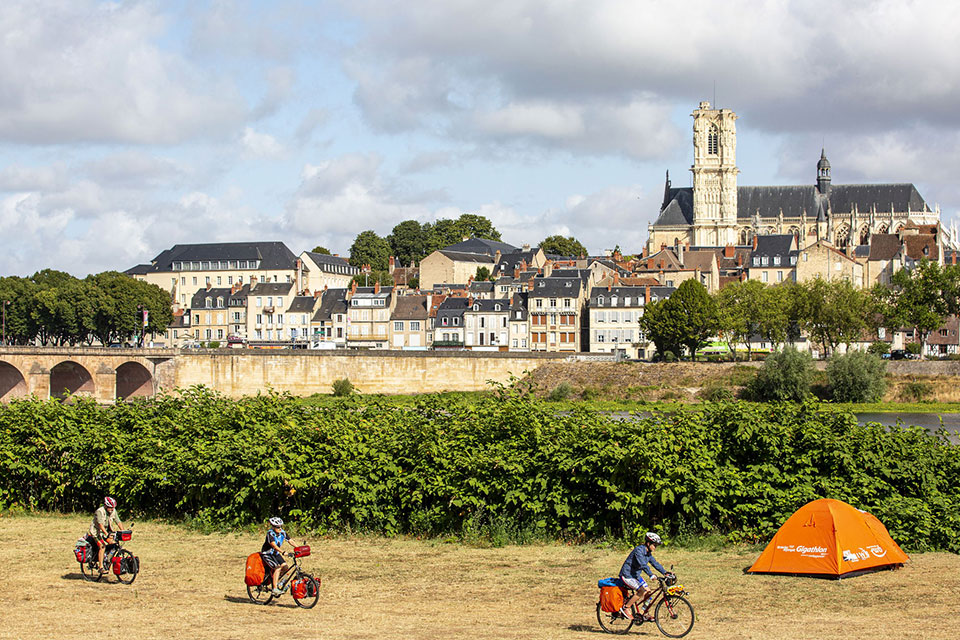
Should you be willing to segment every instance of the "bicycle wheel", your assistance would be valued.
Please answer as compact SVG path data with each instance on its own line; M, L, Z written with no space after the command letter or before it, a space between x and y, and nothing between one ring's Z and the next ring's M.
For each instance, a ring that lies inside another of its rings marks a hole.
M293 591L291 588L291 594L297 606L308 609L313 607L317 604L319 597L319 589L320 585L319 581L309 574L305 573L301 573L299 578L305 581L306 585L306 591L307 595L302 599L298 599L293 595Z
M692 605L682 596L674 595L667 595L662 601L658 603L655 612L655 621L662 634L672 638L680 638L688 634L694 625L695 617Z
M94 582L100 581L104 574L97 565L96 556L96 550L90 549L87 554L94 558L80 563L81 574L84 580Z
M602 629L608 633L617 634L626 634L632 627L635 621L626 619L619 611L615 612L606 612L602 610L599 601L596 608L597 614L597 619Z
M269 604L273 598L271 584L262 584L257 586L247 586L248 597L254 604L263 605Z
M120 549L114 556L115 558L119 557L123 566L134 568L133 572L124 571L119 575L116 576L119 581L124 584L132 584L137 577L138 573L135 566L133 553L131 551L124 549Z

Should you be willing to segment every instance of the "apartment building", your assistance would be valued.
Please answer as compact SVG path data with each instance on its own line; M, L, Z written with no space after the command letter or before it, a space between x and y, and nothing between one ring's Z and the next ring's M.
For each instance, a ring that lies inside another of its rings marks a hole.
M229 336L246 337L246 307L250 286L235 284L232 288L222 288L210 287L198 290L191 298L188 310L184 310L183 317L189 315L191 322L181 324L181 328L171 327L169 331L175 331L179 334L186 328L183 324L189 324L188 336L192 333L192 339L206 342L217 341L225 344Z
M347 320L347 347L352 348L375 349L389 349L390 320L397 302L393 287L382 287L378 282L372 287L359 287L354 284L347 296L348 303Z
M236 243L178 244L162 252L147 264L138 265L125 272L136 279L156 285L170 292L172 304L181 308L188 308L194 293L201 288L212 287L221 288L247 284L271 282L275 283L294 282L297 276L297 257L281 242L250 242Z
M676 288L657 286L609 286L596 287L591 290L589 302L589 352L594 353L620 353L626 357L636 359L647 359L653 355L655 348L640 331L638 323L643 314L645 306L652 302L669 297Z
M286 330L286 313L296 295L293 282L271 282L263 283L257 282L250 287L246 302L247 332L248 340L257 341L280 341L289 339L289 335Z
M750 255L749 264L747 271L749 280L757 280L766 284L776 284L787 281L796 281L796 272L799 253L796 236L792 234L777 234L773 235L753 236L753 249Z
M464 317L468 301L467 297L446 297L439 306L436 313L433 345L434 349L463 349L465 344Z
M524 292L513 293L510 299L509 324L509 351L529 351L530 348L529 343L530 338L528 308L527 307L527 298L528 294L525 290Z
M293 341L310 341L318 338L312 325L313 316L318 302L313 295L295 296L286 310L285 317L284 338Z
M390 348L402 350L424 350L428 348L427 332L429 311L432 295L408 295L398 297L391 317L390 328Z
M509 346L509 331L510 299L489 299L469 298L464 311L464 346L469 349L483 351L507 350Z
M799 250L796 271L796 281L802 282L814 279L818 277L828 281L842 279L847 280L857 287L864 287L864 267L852 257L824 240L819 240Z
M334 288L319 292L319 300L311 324L312 332L318 342L325 343L324 346L338 348L345 348L347 344L347 316L348 308L347 295L350 290L346 288Z
M300 254L298 268L298 272L300 285L299 290L343 289L349 288L353 278L360 273L360 269L350 264L346 259L336 255L328 255L305 251Z
M581 352L581 319L586 299L582 278L539 277L534 279L532 286L528 293L528 311L530 323L530 347L532 351L565 352Z

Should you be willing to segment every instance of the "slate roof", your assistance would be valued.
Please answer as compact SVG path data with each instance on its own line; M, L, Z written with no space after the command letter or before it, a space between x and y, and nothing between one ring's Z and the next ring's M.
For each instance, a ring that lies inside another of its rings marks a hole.
M748 222L758 212L761 217L770 218L779 216L782 210L784 217L799 217L805 213L810 218L815 218L820 210L822 197L814 185L792 186L739 186L737 194L738 204L737 218L742 223ZM849 213L854 206L860 213L868 213L873 207L879 212L889 212L892 206L895 211L929 211L929 208L912 183L872 184L832 185L827 196L831 211L839 213ZM692 187L668 189L666 202L653 226L689 225L693 223L693 198Z
M467 312L474 312L473 307L478 306L479 308L477 312L492 313L502 312L505 313L509 311L510 303L510 299L472 299L472 305L467 308ZM500 309L495 308L499 305Z
M392 320L426 320L428 316L427 301L427 297L423 295L398 296L396 306L391 317Z
M317 300L312 296L297 296L293 298L290 305L286 308L287 313L312 313Z
M436 327L441 327L443 318L462 317L467 307L468 298L462 297L448 297L441 303L436 312ZM453 326L452 321L447 326ZM462 322L457 326L463 326Z
M492 293L494 290L494 282L490 281L475 281L470 283L468 290L472 293Z
M513 320L526 320L528 315L527 294L526 292L519 292L512 295L510 302L510 318ZM517 311L521 312L519 318L517 316Z
M528 268L532 263L539 249L534 249L527 251L521 251L510 253L502 254L499 261L496 265L494 272L498 274L503 273L511 274L516 269L522 268L524 261Z
M360 273L360 269L352 265L345 259L341 257L311 252L305 252L317 265L323 271L338 273L343 273L353 275ZM336 271L332 268L339 268L343 271Z
M232 287L218 288L211 287L210 289L203 288L198 290L191 298L191 309L203 309L207 308L205 302L208 297L212 299L213 308L220 308L225 309L229 307L231 299L245 300L249 293L249 285L243 285L245 286L232 295ZM224 307L215 307L217 298L222 298L224 301Z
M457 262L472 262L486 264L491 264L495 261L493 257L484 253L472 253L445 249L441 249L439 253Z
M491 257L499 251L503 254L509 254L518 252L518 248L503 242L477 238L472 238L440 249L446 251L485 254Z
M610 308L631 307L639 307L644 305L647 287L627 286L614 286L612 287L595 287L591 289L589 306L594 307ZM669 297L676 287L656 286L650 286L651 300ZM603 304L599 303L600 298L603 298ZM616 296L616 303L612 302ZM629 304L626 303L629 298Z
M332 318L333 314L345 314L347 311L346 297L347 289L343 288L325 290L321 296L320 302L313 319L315 321L328 321Z
M585 283L589 280L591 273L590 269L552 269L550 278L580 278Z
M582 285L582 280L578 277L574 278L552 277L539 277L534 279L534 287L529 293L529 297L579 297Z
M263 283L255 283L250 292L253 295L261 296L266 295L288 295L294 286L292 282L265 282Z
M393 287L389 286L381 287L379 292L377 292L375 287L370 286L368 287L357 287L353 294L354 297L361 296L365 298L389 298L393 291Z
M901 249L901 241L897 234L871 234L869 241L869 249L868 260L888 260L893 258Z
M123 273L130 276L137 275L144 275L149 272L153 270L152 264L139 264L124 271Z
M751 257L773 257L778 256L782 258L787 258L798 254L798 250L792 250L794 236L790 234L773 234L769 235L762 235L756 236L757 244L756 248L751 253ZM784 264L788 264L790 260L784 260Z
M283 242L237 242L229 243L179 244L158 254L151 262L151 272L171 272L173 262L225 260L260 260L259 270L272 270L295 269L297 257L289 250Z

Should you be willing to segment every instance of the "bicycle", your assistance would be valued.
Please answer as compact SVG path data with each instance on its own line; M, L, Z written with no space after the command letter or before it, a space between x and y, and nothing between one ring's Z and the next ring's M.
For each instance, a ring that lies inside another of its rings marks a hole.
M81 574L85 581L98 582L112 571L120 583L129 585L133 583L139 572L140 567L139 558L130 551L123 548L123 543L132 540L132 529L113 532L115 542L106 546L104 553L104 564L110 568L106 571L98 564L98 546L95 540L89 534L79 540L74 550L76 559L80 565Z
M284 554L288 557L293 558L294 564L278 579L277 588L282 592L290 591L296 605L308 609L316 605L319 598L320 579L302 571L301 558L311 555L310 546L304 545L295 547L294 552ZM272 572L266 570L262 584L254 586L247 585L248 598L255 604L262 605L269 604L275 597L272 592Z
M675 573L667 572L662 578L655 576L658 584L645 603L635 604L631 608L632 619L628 619L619 611L607 612L602 610L600 601L596 604L597 620L604 631L614 634L625 634L636 624L642 624L650 609L654 607L653 620L662 634L671 638L681 638L688 634L693 627L695 620L693 607L685 597L688 593L682 584L676 584L677 579ZM619 585L624 594L625 602L634 592L621 583Z

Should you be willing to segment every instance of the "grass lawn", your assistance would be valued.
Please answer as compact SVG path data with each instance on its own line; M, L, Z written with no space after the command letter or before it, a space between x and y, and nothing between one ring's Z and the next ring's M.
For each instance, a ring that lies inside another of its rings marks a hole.
M140 556L142 573L132 585L82 582L71 548L90 522L87 516L5 516L0 517L0 551L7 560L0 569L1 638L153 639L179 637L212 639L273 637L351 639L467 638L566 639L603 637L596 619L597 579L615 574L627 551L587 546L541 545L487 549L434 541L364 537L309 540L315 554L304 561L305 569L322 577L321 600L313 610L295 609L289 594L265 608L248 603L242 578L244 560L263 540L259 533L201 535L175 526L149 522L138 523L128 547ZM656 554L665 565L673 564L696 610L697 622L688 638L795 639L898 637L936 639L957 638L956 592L960 591L960 556L943 553L915 554L903 570L880 572L842 581L741 574L762 549L745 547L716 552L665 547ZM643 625L630 632L631 637L662 638L655 625Z

